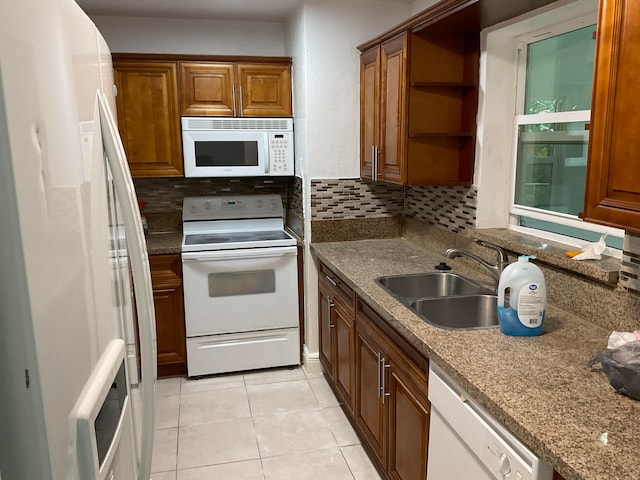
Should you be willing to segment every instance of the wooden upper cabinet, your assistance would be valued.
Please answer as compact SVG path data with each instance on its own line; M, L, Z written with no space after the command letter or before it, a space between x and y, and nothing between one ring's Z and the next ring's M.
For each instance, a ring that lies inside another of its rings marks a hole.
M180 62L180 106L181 114L185 116L211 115L230 116L235 116L234 75L234 65L228 63Z
M117 106L118 126L133 177L172 176L183 176L183 166L177 94L177 64L173 62L149 61L119 61L114 54L114 75L117 88L116 102Z
M116 101L119 129L133 178L183 176L183 164L180 116L203 116L292 117L291 59L287 57L225 57L185 55L116 53L112 55L117 93Z
M250 117L260 117L264 116L287 117L292 116L292 103L291 70L290 65L249 64L237 63L236 68L240 91L237 96L240 102L238 109L241 116Z
M441 185L468 185L472 183L475 154L476 120L478 97L479 55L478 2L469 2L469 6L458 10L427 26L421 25L401 32L374 45L367 44L361 48L361 177L404 185L418 186Z
M290 64L235 63L225 62L180 62L180 104L181 116L195 116L282 117L292 116L291 73Z
M475 155L476 121L478 98L479 56L479 31L447 31L435 26L412 33L409 94L408 171L407 176L409 185L468 185L472 184Z
M408 34L405 32L362 53L361 58L361 154L360 169L362 177L404 184L406 133L406 95Z
M621 228L631 232L640 233L640 115L637 108L637 93L640 89L640 77L637 73L640 63L640 3L633 0L602 0L599 5L594 86L584 213L580 216L587 221Z
M381 74L380 131L379 141L380 143L379 156L377 164L379 179L395 183L405 184L406 178L407 94L407 72L408 34L403 34L385 42L381 46L380 58L381 62Z
M360 176L364 178L375 180L374 163L374 158L377 154L376 150L378 146L379 112L380 54L380 47L376 46L362 53L360 60L361 64L360 75L360 157Z

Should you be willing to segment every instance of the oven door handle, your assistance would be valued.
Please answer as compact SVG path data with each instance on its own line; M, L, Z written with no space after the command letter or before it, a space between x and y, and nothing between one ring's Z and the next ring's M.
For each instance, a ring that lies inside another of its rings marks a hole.
M221 250L205 252L182 252L182 261L186 262L209 261L224 260L245 259L258 258L277 257L293 255L297 255L297 247L292 246L286 247L273 247L253 249L249 249Z

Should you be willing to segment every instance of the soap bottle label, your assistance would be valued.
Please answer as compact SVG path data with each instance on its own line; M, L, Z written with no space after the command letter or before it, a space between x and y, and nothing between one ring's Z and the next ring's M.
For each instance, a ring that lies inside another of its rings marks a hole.
M542 323L544 314L545 300L540 288L540 284L536 283L529 283L521 288L519 294L517 310L518 318L523 325L529 328L539 327Z

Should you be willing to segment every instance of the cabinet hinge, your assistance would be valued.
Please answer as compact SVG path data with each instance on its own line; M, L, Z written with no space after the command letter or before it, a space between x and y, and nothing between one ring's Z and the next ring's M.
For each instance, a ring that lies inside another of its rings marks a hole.
M27 389L30 387L30 379L29 370L27 369L25 369L25 385Z

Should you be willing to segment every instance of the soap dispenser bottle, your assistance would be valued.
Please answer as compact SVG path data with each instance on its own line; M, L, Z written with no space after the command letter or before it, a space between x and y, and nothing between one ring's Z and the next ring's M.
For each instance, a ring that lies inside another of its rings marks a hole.
M528 260L537 258L534 256L519 256L518 261L506 266L500 277L498 287L498 319L501 332L507 335L520 336L533 336L540 335L545 314L546 306L546 289L544 276L541 270ZM508 288L509 294L508 302L505 302L505 295Z

